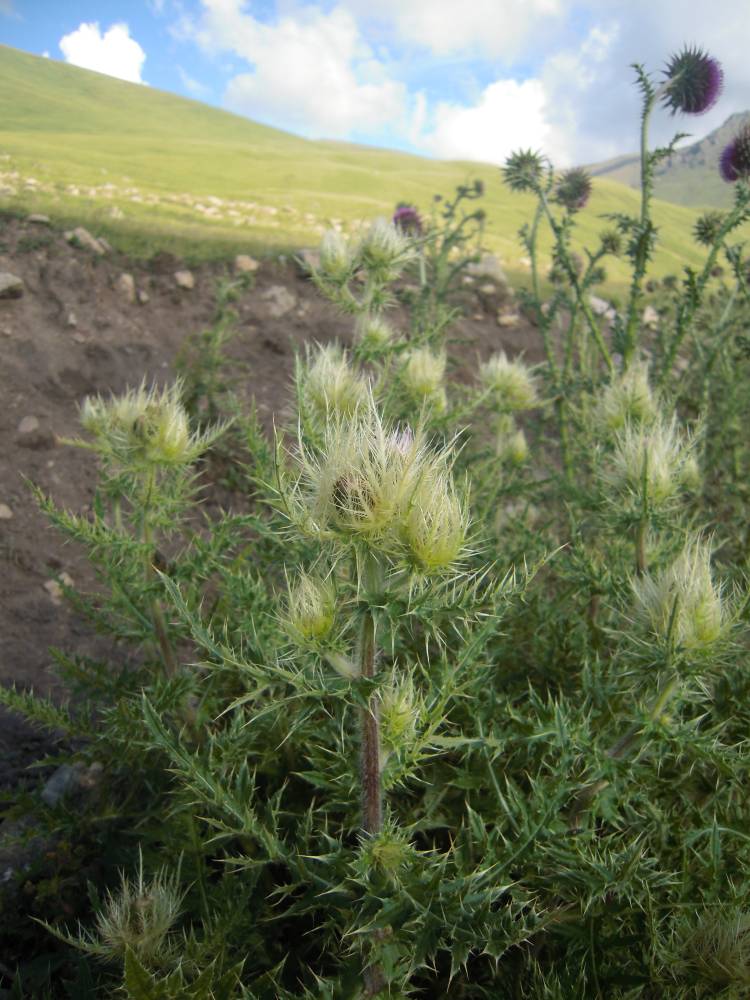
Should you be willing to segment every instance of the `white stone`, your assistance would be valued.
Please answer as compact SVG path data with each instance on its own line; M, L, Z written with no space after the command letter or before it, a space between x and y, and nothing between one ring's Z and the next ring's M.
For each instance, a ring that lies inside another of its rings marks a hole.
M4 503L0 503L0 520L8 520L13 517L13 513L10 507Z
M0 299L4 299L21 298L24 292L24 283L21 278L8 272L0 272Z
M44 214L32 213L27 218L27 222L34 224L45 225L50 225L50 218Z
M240 254L235 257L234 264L234 270L238 273L250 273L256 271L259 266L259 262L249 255Z
M136 290L134 278L130 273L122 273L115 282L115 287L118 293L129 303L135 303L136 299Z
M137 294L138 300L141 304L145 304L149 301L149 297L148 293L144 290L139 290Z
M642 320L644 325L653 329L659 325L660 319L659 315L655 308L651 305L647 305L643 313Z
M268 305L268 309L269 315L273 318L281 318L295 308L297 301L296 296L285 287L281 285L274 285L266 289L261 297Z
M83 227L79 227L66 233L65 237L68 242L89 250L102 257L106 252L106 249L102 242L94 237Z
M37 417L32 415L23 417L17 428L18 433L23 434L32 433L38 429L40 425Z
M195 285L195 281L194 276L190 270L182 270L174 273L174 277L176 284L181 288L185 290L192 290Z

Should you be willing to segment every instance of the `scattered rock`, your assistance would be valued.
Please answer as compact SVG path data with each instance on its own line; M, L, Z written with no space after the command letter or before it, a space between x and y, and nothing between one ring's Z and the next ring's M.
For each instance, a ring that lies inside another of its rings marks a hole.
M607 319L611 320L615 318L616 314L615 310L609 302L594 295L590 295L589 301L591 308L595 315L601 316Z
M66 326L70 328L76 328L78 323L76 313L72 311L68 313L66 320Z
M20 298L24 292L24 283L21 278L8 272L0 272L0 299L11 299Z
M489 296L493 296L497 295L499 290L496 284L492 283L485 283L480 286L477 291L480 295Z
M243 254L240 254L235 257L234 264L234 269L236 273L248 273L255 272L259 266L259 262L251 256Z
M187 270L182 270L175 272L174 277L177 286L185 290L192 290L195 285L195 278L191 271Z
M28 216L26 221L29 223L48 226L52 223L48 216L41 214L33 213Z
M80 762L70 765L65 764L60 766L47 781L41 793L41 798L44 803L52 808L64 799L83 791L91 790L99 784L103 770L103 765L96 761L87 766Z
M465 286L473 286L475 283L475 279L471 275L465 274L462 278L462 284Z
M23 417L17 428L18 433L23 434L27 434L32 433L38 429L40 425L38 418L32 415Z
M13 513L9 506L3 503L0 503L0 520L8 520L13 517Z
M266 289L261 297L268 305L268 312L271 318L281 318L295 308L297 301L297 297L284 286L280 285L273 285Z
M140 304L146 304L150 298L148 294L145 290L138 290L137 297Z
M480 260L470 263L467 267L467 274L480 280L484 279L488 279L493 281L503 288L509 287L507 278L497 258L494 254L488 253L481 256Z
M58 579L49 579L42 585L51 598L53 604L58 605L62 604L64 597L64 592L61 583L68 587L72 587L75 583L67 573L63 572Z
M659 326L660 319L659 314L652 305L647 305L644 310L642 317L642 321L644 325L653 329Z
M80 247L91 251L99 256L103 256L107 251L103 241L94 237L83 227L79 227L65 233L65 238L71 245Z
M110 243L103 237L98 237L98 242L105 252L110 253L114 251Z
M80 344L85 343L87 339L84 334L80 333L81 332L76 332L73 336L73 340Z
M110 210L109 213L110 218L117 220L120 220L124 218L124 213L117 205L113 205Z
M115 287L118 293L129 303L135 303L136 299L136 290L134 278L130 273L122 273L115 283Z
M514 327L520 324L521 320L520 314L516 312L499 312L497 318L497 322L499 326L508 328L510 327Z

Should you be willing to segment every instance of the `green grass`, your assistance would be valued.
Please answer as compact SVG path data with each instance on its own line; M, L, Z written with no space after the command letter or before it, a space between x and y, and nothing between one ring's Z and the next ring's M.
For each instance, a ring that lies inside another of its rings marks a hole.
M512 278L522 281L525 275L517 229L531 217L532 199L508 192L495 165L430 160L397 152L333 142L313 142L189 100L0 46L0 155L0 184L14 189L2 199L9 207L46 212L62 225L83 224L106 236L120 250L144 257L161 248L192 260L221 258L241 250L268 254L317 244L323 227L338 219L345 229L359 220L390 214L397 200L410 201L429 213L435 193L450 195L458 184L478 177L486 183L487 245L499 255ZM653 273L679 273L685 264L699 265L704 254L690 236L695 210L660 202L653 212L662 238ZM607 224L599 217L610 212L636 212L638 195L621 184L597 179L589 206L580 216L580 242L595 246L597 233ZM235 208L241 218L214 218L200 214L194 201L211 197L244 205L254 203L258 209ZM627 273L620 261L609 264L610 287L624 281ZM34 190L24 188L23 181L31 177L38 182ZM169 199L185 194L185 204Z

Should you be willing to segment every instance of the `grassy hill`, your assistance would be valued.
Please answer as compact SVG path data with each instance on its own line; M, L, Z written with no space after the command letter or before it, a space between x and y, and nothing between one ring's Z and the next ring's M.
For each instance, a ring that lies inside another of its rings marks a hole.
M722 180L718 171L718 163L722 151L743 124L750 122L750 112L732 114L720 128L716 129L703 139L680 149L668 160L657 167L655 179L655 193L658 198L681 205L723 208L728 208L733 202L732 186ZM639 186L640 170L640 159L638 154L629 154L588 167L595 177L621 183L635 189Z
M313 142L183 98L0 46L0 203L24 210L44 211L63 224L87 224L126 252L143 255L166 248L192 259L218 257L244 249L259 253L317 244L323 229L334 222L346 231L361 220L391 213L397 200L411 201L429 213L435 193L450 195L458 184L478 177L486 183L487 243L521 281L525 272L517 236L518 227L531 217L532 200L506 190L496 166L432 160L397 152L333 142ZM685 263L698 264L704 255L689 235L696 212L661 202L654 211L663 236L654 272L677 274ZM618 183L600 178L579 226L581 242L594 244L605 213L635 211L637 194ZM626 276L621 263L610 266L610 277L616 284Z

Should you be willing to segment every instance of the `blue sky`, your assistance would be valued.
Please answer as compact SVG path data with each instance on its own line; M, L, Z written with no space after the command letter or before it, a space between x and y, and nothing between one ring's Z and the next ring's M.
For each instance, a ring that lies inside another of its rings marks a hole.
M0 0L0 43L211 103L302 135L365 142L435 156L501 162L514 148L531 147L547 152L559 166L604 159L637 148L638 102L629 65L639 60L657 74L669 55L686 43L702 45L720 60L725 70L725 91L716 109L699 118L674 120L661 112L654 121L655 138L664 139L678 128L700 138L733 112L750 109L750 5L744 0L585 0L231 0Z

